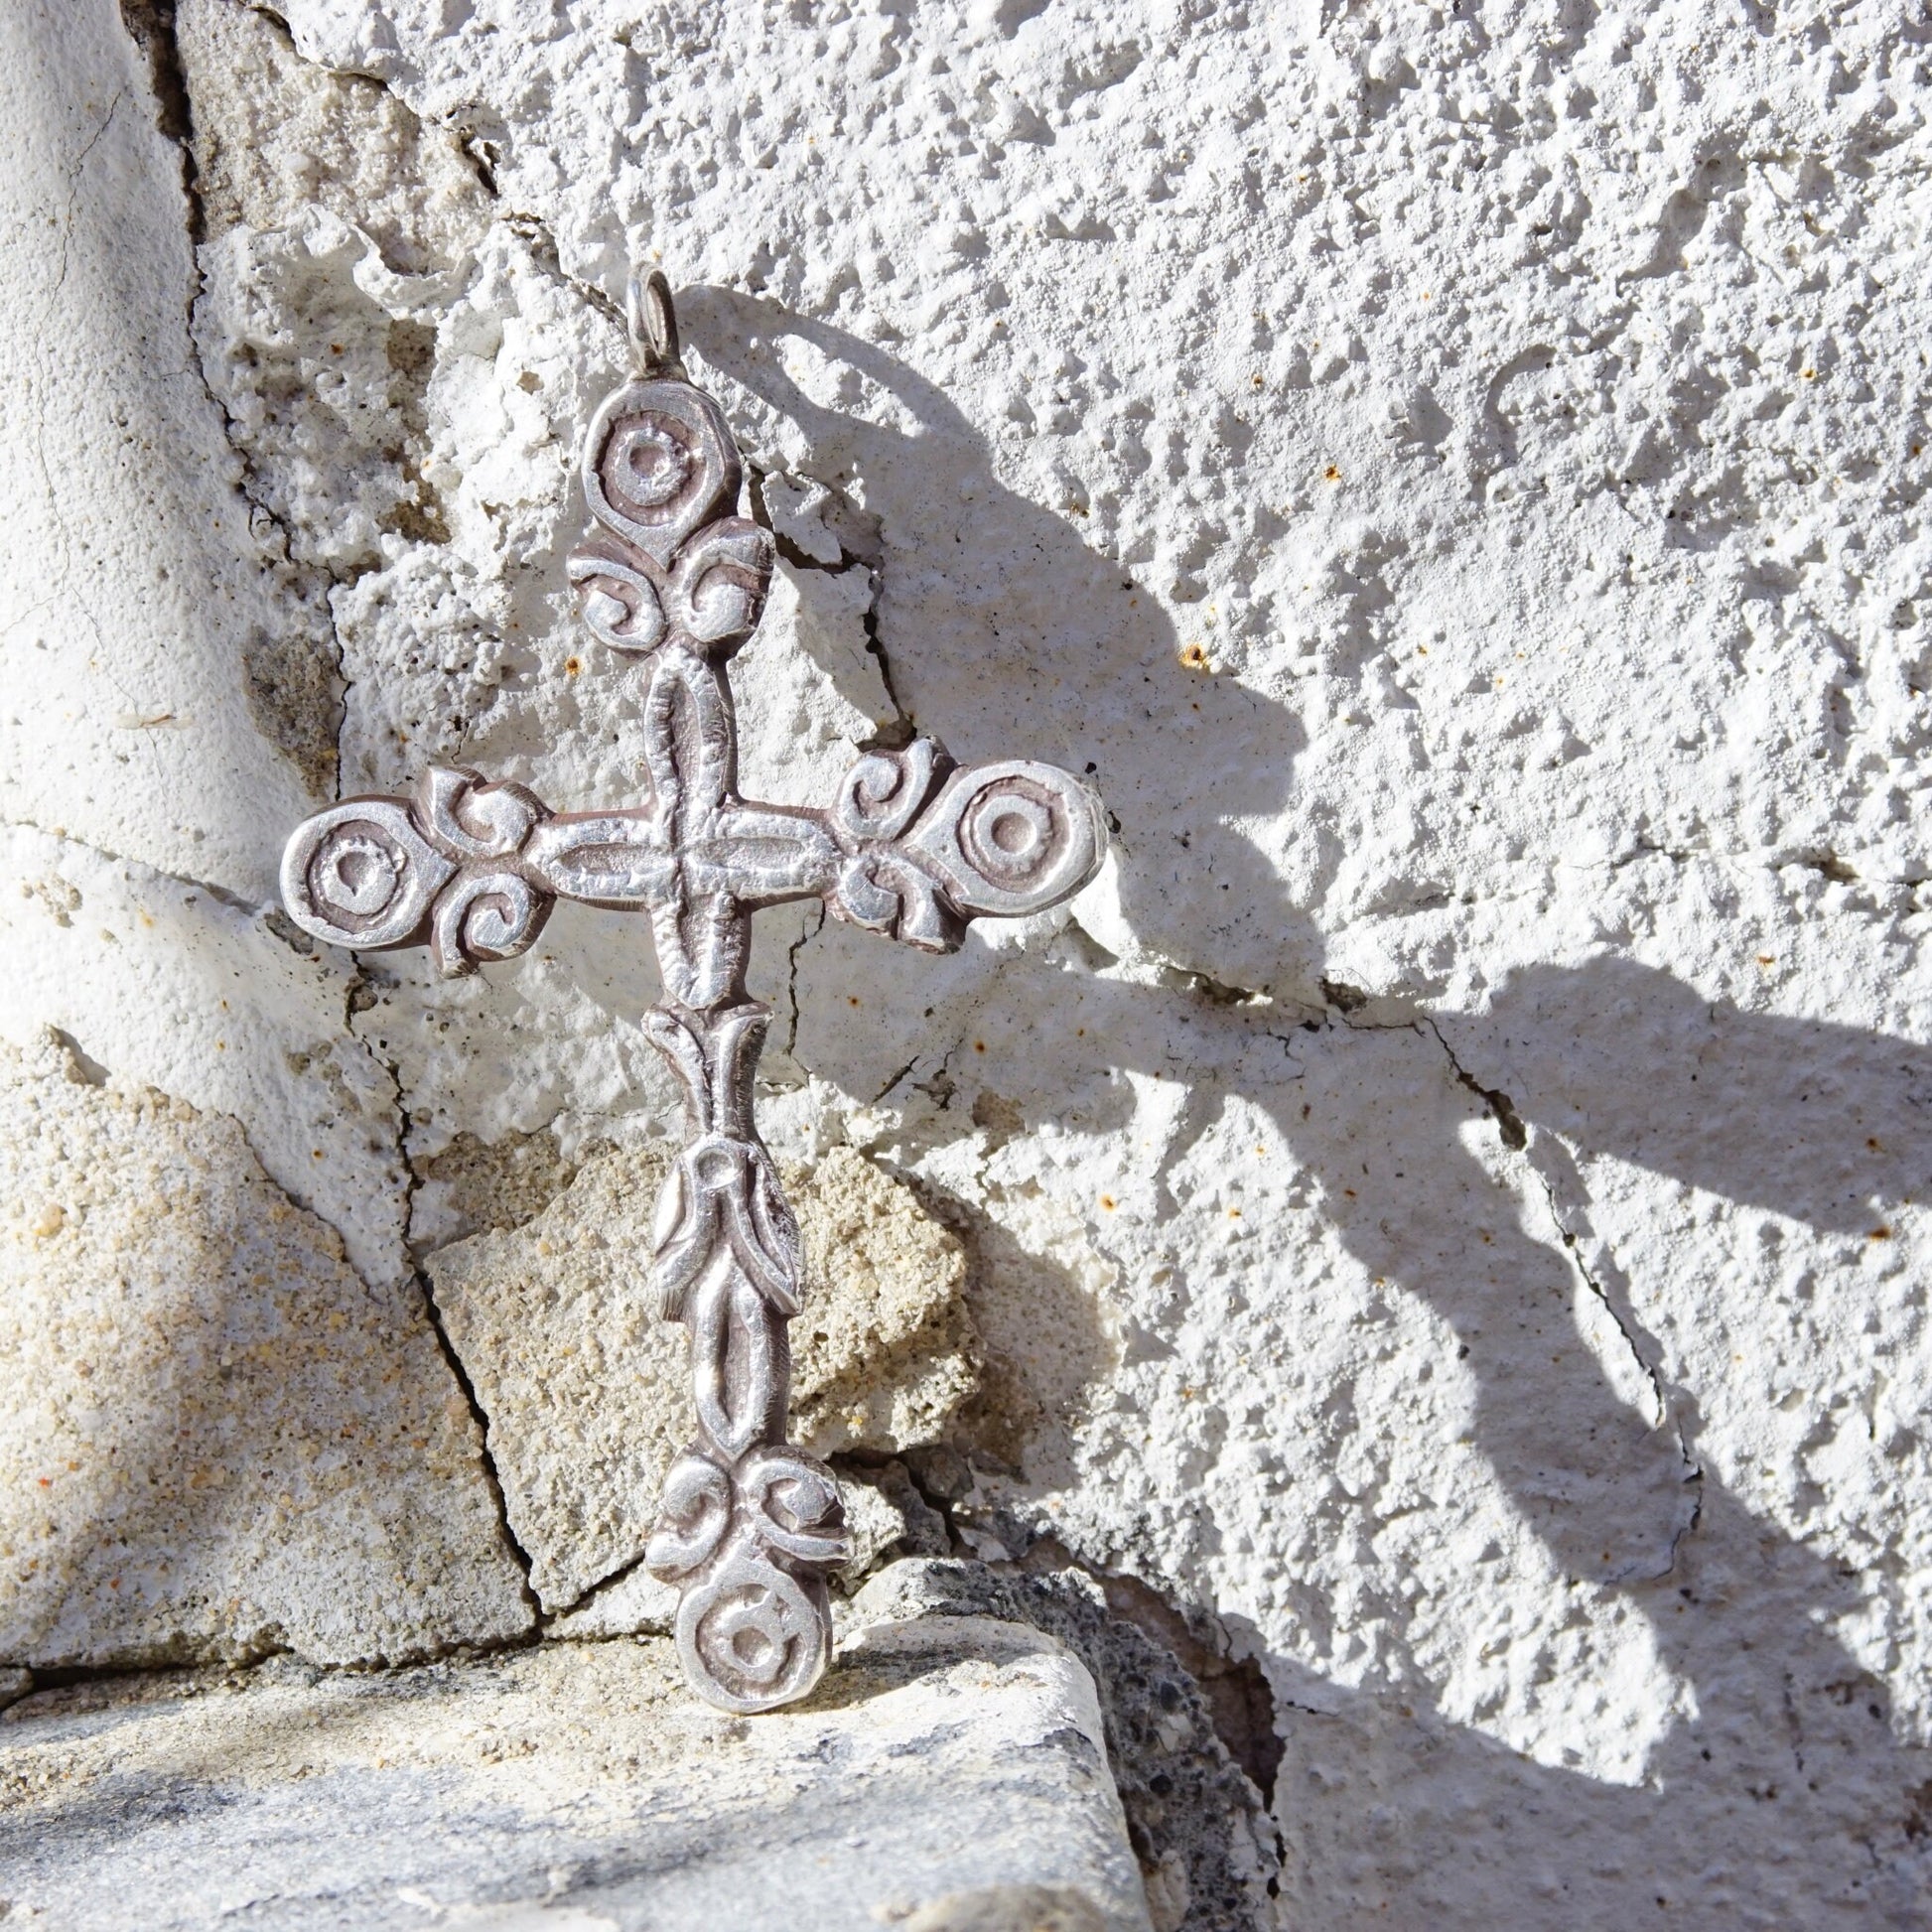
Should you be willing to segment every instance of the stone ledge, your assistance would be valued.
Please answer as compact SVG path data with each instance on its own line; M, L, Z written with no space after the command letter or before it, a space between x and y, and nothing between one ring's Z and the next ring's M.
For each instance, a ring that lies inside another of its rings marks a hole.
M725 1718L689 1698L665 1639L562 1644L387 1673L324 1673L280 1662L244 1673L164 1672L39 1692L0 1715L0 1894L14 1919L74 1932L172 1932L220 1924L315 1932L462 1925L503 1932L754 1932L901 1926L904 1932L1148 1932L1146 1898L1106 1759L1092 1679L1068 1650L1037 1631L970 1615L871 1627L846 1640L839 1666L807 1704L753 1721Z

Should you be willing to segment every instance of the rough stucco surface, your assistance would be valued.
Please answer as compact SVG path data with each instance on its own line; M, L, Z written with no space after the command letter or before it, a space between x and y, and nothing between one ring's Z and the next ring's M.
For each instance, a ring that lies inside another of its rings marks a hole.
M744 438L789 561L738 677L752 789L822 797L860 741L913 722L966 758L1030 754L1091 770L1118 824L1114 862L1071 909L932 962L793 911L764 920L753 989L775 1009L762 1118L788 1161L846 1149L906 1181L963 1246L980 1361L941 1493L963 1548L1017 1562L1037 1536L1208 1618L1267 1675L1285 1751L1274 1793L1286 1924L1918 1926L1932 1909L1925 1206L1932 1092L1926 927L1928 132L1923 26L1906 7L1222 5L988 0L952 7L287 0L284 27L225 0L181 0L174 37L206 192L191 203L140 53L105 0L13 7L0 22L10 274L0 806L9 821L10 1038L57 1025L110 1074L236 1120L272 1181L339 1229L362 1282L396 1289L466 1225L452 1178L480 1148L642 1149L676 1128L672 1088L633 1028L657 983L637 921L565 907L529 957L446 988L416 955L364 963L294 950L267 909L280 838L317 792L393 787L431 759L463 759L574 806L634 795L634 695L570 619L562 560L584 521L570 467L591 408L621 366L612 308L630 262L662 258L679 287L689 356Z

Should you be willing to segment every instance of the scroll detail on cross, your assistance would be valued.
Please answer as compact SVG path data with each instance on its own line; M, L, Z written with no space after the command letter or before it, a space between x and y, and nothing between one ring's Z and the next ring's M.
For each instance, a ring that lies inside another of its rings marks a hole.
M589 429L581 474L597 532L569 563L588 626L609 647L636 660L644 688L645 802L618 810L555 814L524 787L446 767L427 770L411 798L348 798L302 822L285 849L281 888L291 917L313 936L361 951L428 944L439 972L455 976L529 948L558 897L649 912L665 994L643 1025L685 1090L687 1140L658 1200L649 1283L658 1313L688 1327L699 1439L670 1468L646 1565L682 1587L675 1634L686 1677L702 1696L733 1713L760 1712L807 1694L827 1664L831 1635L825 1572L846 1557L842 1504L831 1470L784 1440L789 1396L788 1322L801 1309L800 1234L755 1124L752 1086L769 1013L745 991L753 910L815 897L837 917L935 953L956 949L972 917L1034 913L1072 895L1096 873L1107 837L1097 798L1078 778L1023 759L957 768L932 739L861 758L825 810L762 804L738 794L736 720L725 665L758 624L774 560L769 533L738 515L739 456L721 408L684 373L668 282L656 272L631 294L631 329L640 374L605 401Z

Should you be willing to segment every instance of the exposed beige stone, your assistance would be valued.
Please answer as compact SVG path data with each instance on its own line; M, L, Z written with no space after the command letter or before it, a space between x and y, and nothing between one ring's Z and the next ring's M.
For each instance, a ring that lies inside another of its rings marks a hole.
M973 1392L978 1373L979 1341L968 1309L966 1255L956 1236L928 1213L916 1195L848 1147L834 1147L812 1169L786 1167L784 1176L805 1238L809 1292L804 1315L793 1324L793 1428L799 1440L822 1455L850 1449L894 1451L939 1440L947 1420Z
M665 1157L651 1150L594 1161L539 1216L522 1228L486 1231L438 1251L425 1264L446 1330L478 1393L513 1532L532 1560L531 1583L547 1610L565 1607L640 1553L663 1471L692 1430L681 1330L652 1321L642 1290L651 1206Z
M283 1647L320 1662L395 1659L517 1634L531 1619L484 1481L476 1427L411 1287L372 1290L345 1263L339 1235L268 1182L235 1123L152 1091L124 1093L90 1082L82 1064L50 1035L31 1055L0 1048L0 1087L10 1127L0 1139L0 1661L17 1666L115 1664L248 1656Z
M653 1320L644 1295L652 1214L669 1154L650 1146L591 1159L571 1185L524 1227L483 1232L436 1252L426 1263L448 1332L480 1396L513 1530L533 1561L531 1582L547 1609L564 1608L641 1553L665 1468L694 1432L682 1329ZM964 1302L965 1258L956 1238L927 1215L914 1194L849 1149L833 1148L813 1169L787 1168L784 1177L806 1240L807 1311L793 1325L793 1434L819 1454L857 1448L889 1452L935 1440L975 1386L977 1342Z
M489 199L456 132L426 124L388 89L361 75L332 73L300 59L280 22L238 0L181 0L176 16L176 40L193 102L197 187L210 234L243 225L259 230L280 227L301 209L321 206L356 224L376 240L391 268L413 273L451 262L472 246L489 220Z
M415 1164L420 1183L412 1199L410 1238L419 1248L436 1249L480 1231L520 1227L532 1219L575 1179L582 1162L564 1157L554 1132L548 1127L527 1134L511 1133L489 1143L467 1131L457 1133L439 1153Z

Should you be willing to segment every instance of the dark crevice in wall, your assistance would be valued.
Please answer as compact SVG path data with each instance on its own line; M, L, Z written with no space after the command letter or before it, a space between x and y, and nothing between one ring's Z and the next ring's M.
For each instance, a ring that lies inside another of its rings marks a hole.
M1371 997L1367 992L1351 985L1324 977L1317 983L1326 1002L1345 1016L1359 1011L1368 1005Z
M1101 1585L1111 1610L1168 1648L1194 1679L1211 1716L1217 1735L1259 1791L1266 1806L1272 1808L1285 1743L1277 1729L1274 1694L1259 1660L1215 1648L1195 1629L1195 1621L1140 1578L1080 1566Z
M1526 1148L1528 1140L1527 1128L1517 1112L1509 1095L1499 1089L1486 1087L1463 1067L1436 1023L1431 1020L1426 1023L1448 1059L1452 1073L1457 1082L1483 1102L1486 1110L1498 1126L1499 1136L1505 1147L1518 1152Z
M177 0L121 0L121 16L127 32L147 61L159 131L177 147L181 164L183 188L189 208L188 225L191 242L198 246L205 238L205 212L199 190L199 172L193 148L192 104L176 36Z

